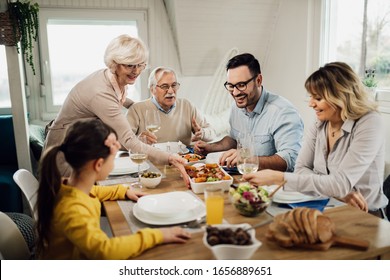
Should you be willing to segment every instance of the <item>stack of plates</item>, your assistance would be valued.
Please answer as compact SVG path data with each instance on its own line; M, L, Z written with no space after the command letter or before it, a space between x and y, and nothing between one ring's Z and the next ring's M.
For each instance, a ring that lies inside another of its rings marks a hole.
M187 192L181 191L173 192L144 196L139 198L137 204L134 205L133 209L133 213L136 218L142 222L153 225L167 225L183 223L191 221L201 217L205 216L205 207L202 201Z
M273 201L279 203L286 203L284 204L293 203L297 203L320 199L320 197L318 196L312 196L308 195L298 192L290 192L282 190L280 190L275 193L273 197Z
M120 158L115 158L114 165L114 167L110 174L111 175L122 175L127 174L134 173L138 172L138 165L131 161L132 160L128 157L118 157ZM148 163L145 162L141 164L140 168L141 172L146 170L150 167Z

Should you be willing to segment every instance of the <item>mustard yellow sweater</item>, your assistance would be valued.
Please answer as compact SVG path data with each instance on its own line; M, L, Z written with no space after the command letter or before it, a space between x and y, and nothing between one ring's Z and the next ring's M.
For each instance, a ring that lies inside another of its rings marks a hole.
M53 216L51 228L50 243L46 249L43 256L44 259L126 259L138 255L147 249L155 246L163 241L162 231L155 229L145 228L132 235L110 238L100 229L101 201L124 199L127 188L123 185L109 186L94 186L89 195L71 186L62 185L58 197Z

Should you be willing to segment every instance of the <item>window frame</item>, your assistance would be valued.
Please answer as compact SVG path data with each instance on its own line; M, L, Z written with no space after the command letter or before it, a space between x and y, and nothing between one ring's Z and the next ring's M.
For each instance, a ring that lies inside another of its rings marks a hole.
M41 78L40 93L43 111L41 117L45 121L53 119L57 114L62 106L58 105L54 105L53 100L51 78L48 41L47 26L48 20L79 20L108 21L135 21L138 31L138 35L148 46L147 37L148 39L147 24L147 11L142 9L127 9L123 10L113 9L104 10L98 9L78 9L69 8L65 9L45 8L41 8L39 21L40 27L39 40L40 62L40 72ZM141 82L141 92L145 92L147 88L147 78L145 75L141 75L138 82Z
M337 40L335 31L337 27L337 18L338 0L322 0L322 13L323 21L321 31L321 39L320 60L320 64L323 65L326 63L336 60L337 48ZM386 92L390 92L390 87L386 85L381 85L376 87L376 91L380 90ZM360 74L358 69L354 69L356 73ZM370 65L367 64L366 67Z

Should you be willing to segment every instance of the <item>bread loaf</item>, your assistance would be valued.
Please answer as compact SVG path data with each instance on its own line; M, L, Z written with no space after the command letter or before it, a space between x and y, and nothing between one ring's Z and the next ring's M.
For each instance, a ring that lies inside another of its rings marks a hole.
M269 240L274 241L283 247L291 247L295 246L300 247L308 247L303 245L324 243L329 241L333 237L335 230L335 226L331 219L322 214L319 210L300 207L301 208L296 208L288 212L275 216L273 223L270 224L266 236Z

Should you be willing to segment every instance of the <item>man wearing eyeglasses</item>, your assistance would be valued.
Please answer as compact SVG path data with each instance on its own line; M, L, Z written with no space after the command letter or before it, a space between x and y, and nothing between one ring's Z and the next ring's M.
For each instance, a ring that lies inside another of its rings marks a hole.
M213 140L216 135L215 131L206 120L199 112L188 100L176 97L181 84L177 80L177 75L173 69L166 67L157 67L151 73L149 77L148 84L151 94L151 98L137 103L131 106L127 113L127 118L135 134L140 135L146 135L149 143L164 142L173 142L180 141L186 145L190 145L192 141L202 140L207 142ZM158 111L161 121L161 127L157 131L151 132L147 131L145 115L146 110L153 110Z
M219 141L214 143L206 143L202 141L198 141L195 145L195 151L199 153L206 154L212 152L225 151L219 159L219 163L224 166L231 167L235 166L237 162L237 153L236 148L240 135L250 134L254 141L255 153L259 158L259 169L271 169L285 171L293 171L296 159L301 146L301 141L303 134L303 123L297 111L289 101L282 97L267 91L262 85L262 76L258 60L251 54L245 53L236 56L229 60L227 64L227 80L224 85L227 91L233 98L236 104L232 106L229 122L231 129L230 134Z

